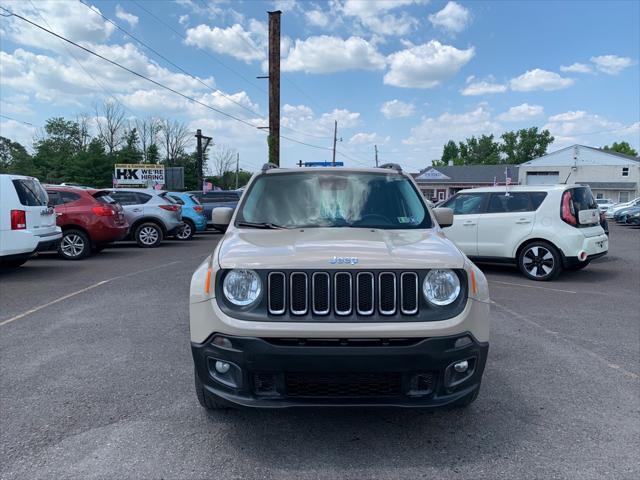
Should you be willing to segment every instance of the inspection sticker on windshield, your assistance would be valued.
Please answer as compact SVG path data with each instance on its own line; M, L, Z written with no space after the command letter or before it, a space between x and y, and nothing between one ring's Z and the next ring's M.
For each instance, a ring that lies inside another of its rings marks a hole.
M397 217L398 222L401 224L413 224L417 223L415 218L413 217Z

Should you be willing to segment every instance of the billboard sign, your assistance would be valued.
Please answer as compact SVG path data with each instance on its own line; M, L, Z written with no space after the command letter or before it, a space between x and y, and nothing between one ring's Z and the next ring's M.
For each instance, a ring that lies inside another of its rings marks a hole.
M165 185L165 170L164 165L134 164L116 164L114 167L114 176L113 180L114 186L133 186L156 187Z

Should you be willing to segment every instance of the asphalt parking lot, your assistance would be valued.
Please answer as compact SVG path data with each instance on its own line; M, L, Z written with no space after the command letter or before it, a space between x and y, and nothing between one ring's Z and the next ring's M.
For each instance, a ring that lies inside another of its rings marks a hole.
M531 282L509 267L483 267L489 280L493 302L491 346L482 391L477 401L469 409L431 413L418 410L303 410L269 411L235 410L208 415L199 406L194 393L188 326L188 290L191 273L221 237L215 234L200 235L188 243L168 242L156 250L141 250L125 243L81 262L66 262L45 254L13 272L0 274L0 380L1 420L0 479L117 478L121 479L252 478L296 479L315 478L461 478L639 478L640 424L640 313L640 230L612 225L609 254L582 271L565 273L554 283Z

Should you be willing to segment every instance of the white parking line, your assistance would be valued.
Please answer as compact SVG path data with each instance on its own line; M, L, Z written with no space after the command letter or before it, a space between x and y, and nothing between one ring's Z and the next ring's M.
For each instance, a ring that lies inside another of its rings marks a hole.
M28 310L15 316L0 322L0 326L3 326L25 317L50 306L56 304L65 300L81 294L118 279L120 279L144 273L183 262L181 261L173 261L167 263L121 275L104 280L84 288L68 294L46 303ZM203 255L199 255L191 258L199 258Z
M617 364L611 362L606 358L571 340L564 335L556 331L548 329L548 328L525 316L514 311L507 307L492 301L493 304L518 319L538 328L551 335L565 342L570 344L575 348L580 350L592 357L602 362L611 369L616 370L633 379L639 379L640 375L630 371Z
M530 288L539 289L558 292L565 293L577 294L578 292L574 291L559 289L548 287L543 287L535 285L531 285L508 282L493 280L489 280L490 285L491 283L499 284L515 286Z

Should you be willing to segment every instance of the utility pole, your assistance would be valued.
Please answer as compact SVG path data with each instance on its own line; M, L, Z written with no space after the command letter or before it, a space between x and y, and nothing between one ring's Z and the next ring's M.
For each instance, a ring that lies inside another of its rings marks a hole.
M204 154L212 138L202 135L201 129L197 129L195 136L197 140L197 163L196 167L197 183L200 189L203 189L203 172ZM203 138L205 140L204 147L202 142Z
M236 169L235 176L235 188L237 191L239 184L238 184L239 166L239 153L237 153Z
M280 165L280 35L281 11L276 11L268 12L269 24L269 47L268 49L269 61L269 161L278 166Z
M334 128L333 147L333 156L332 163L335 168L336 160L336 144L338 139L337 138L337 120L334 120Z
M374 145L375 153L375 164L377 168L378 166L378 152L377 145Z

